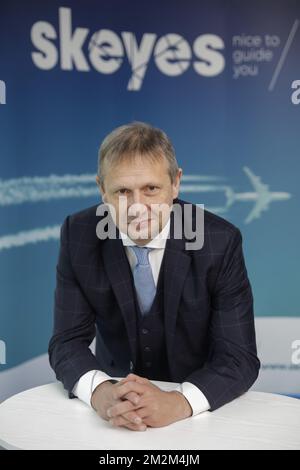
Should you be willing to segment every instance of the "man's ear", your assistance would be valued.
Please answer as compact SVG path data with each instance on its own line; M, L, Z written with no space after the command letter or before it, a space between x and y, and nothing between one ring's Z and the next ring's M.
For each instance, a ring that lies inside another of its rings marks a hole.
M182 170L180 167L178 170L177 176L176 174L175 181L173 183L173 199L176 199L178 197L180 186L180 182L182 175Z
M97 174L96 179L96 183L98 187L102 197L102 201L105 203L107 202L106 200L106 196L104 186L101 182L99 177Z

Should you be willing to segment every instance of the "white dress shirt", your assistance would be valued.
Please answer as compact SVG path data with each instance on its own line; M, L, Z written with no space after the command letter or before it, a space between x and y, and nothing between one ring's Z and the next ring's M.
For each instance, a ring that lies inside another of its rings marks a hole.
M86 403L91 407L91 396L96 387L105 381L112 378L103 371L92 370L84 374L75 385L73 389L73 394ZM160 268L164 253L166 241L168 237L170 226L170 218L160 233L148 243L142 246L153 248L149 253L149 262L151 266L155 285L157 284ZM174 389L182 393L188 401L192 409L192 415L195 415L210 409L210 406L204 394L193 384L189 382L184 382ZM137 262L134 252L127 247L135 245L137 244L125 234L120 231L120 235L126 252L131 269L133 270Z

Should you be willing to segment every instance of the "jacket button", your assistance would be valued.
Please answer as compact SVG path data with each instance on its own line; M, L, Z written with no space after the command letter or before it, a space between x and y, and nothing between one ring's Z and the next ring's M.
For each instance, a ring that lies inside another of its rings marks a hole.
M152 364L149 360L147 363L146 361L146 366L149 367L151 367Z
M144 348L145 353L146 352L150 352L151 350L151 348L147 346Z
M148 334L149 330L145 328L143 328L142 331L143 334Z

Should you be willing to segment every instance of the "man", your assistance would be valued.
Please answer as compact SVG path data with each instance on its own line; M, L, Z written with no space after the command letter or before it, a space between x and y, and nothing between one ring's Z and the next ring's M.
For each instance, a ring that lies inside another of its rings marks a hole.
M146 430L148 426L159 427L209 410L213 411L247 391L257 378L260 365L256 351L252 293L244 261L240 231L229 222L205 210L203 228L203 244L195 249L188 249L185 231L180 239L175 234L175 206L184 210L187 204L195 211L196 206L178 199L182 171L177 164L173 147L165 133L145 123L134 122L116 129L105 138L100 148L97 181L104 204L97 208L107 208L117 236L104 236L99 223L106 220L104 214L97 216L95 206L67 217L61 229L61 244L57 270L54 329L49 345L49 359L58 380L62 381L71 398L78 397L94 408L101 418L132 430ZM177 381L180 385L169 392L160 390L151 380ZM88 348L96 334L96 356ZM122 377L121 381L113 381L112 377ZM179 223L184 226L184 215Z

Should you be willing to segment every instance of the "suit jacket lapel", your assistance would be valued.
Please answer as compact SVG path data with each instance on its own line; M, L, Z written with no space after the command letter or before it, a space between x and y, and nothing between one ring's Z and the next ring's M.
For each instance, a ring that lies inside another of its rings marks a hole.
M179 304L183 287L191 261L191 258L185 250L185 241L183 236L182 239L174 239L174 214L171 212L170 236L166 243L164 258L164 306L165 328L165 334L168 359L170 370L174 361L173 362L174 334Z
M121 239L111 239L107 238L103 244L102 253L104 265L114 293L123 316L127 331L131 353L132 360L135 365L136 362L136 352L137 334L134 296L133 287L134 289L133 279L130 267L123 244ZM117 230L117 236L119 236L119 232Z

